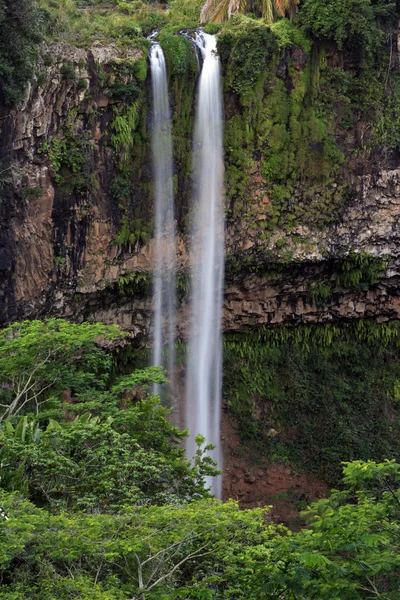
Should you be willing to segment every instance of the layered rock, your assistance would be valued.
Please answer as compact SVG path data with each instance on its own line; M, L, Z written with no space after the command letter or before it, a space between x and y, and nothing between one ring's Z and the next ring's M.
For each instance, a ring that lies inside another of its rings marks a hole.
M43 85L29 88L24 103L9 114L2 132L2 154L4 161L0 262L2 306L1 319L3 324L15 319L54 316L117 323L141 338L148 338L151 325L151 292L136 294L134 286L120 285L131 273L148 273L150 281L154 260L154 240L117 245L115 241L120 225L118 211L108 189L114 173L115 151L110 143L113 99L99 79L99 74L112 63L135 60L142 56L138 50L122 51L114 46L80 49L57 43L44 43L41 51L40 68L45 75ZM254 222L268 220L270 202L264 177L255 168L249 176L247 201L254 207L251 212L228 217L226 236L227 275L223 319L224 331L239 331L264 325L327 322L368 317L380 321L399 318L400 168L350 177L351 193L340 218L322 228L299 224L261 236ZM41 151L44 141L55 137L70 123L76 137L85 135L88 170L95 184L90 193L80 194L57 183L57 174L47 152ZM344 257L361 253L381 261L378 280L363 286L342 286L336 269ZM190 260L183 233L179 240L179 272L184 279ZM178 317L178 335L184 339L187 332L187 300L183 294ZM320 302L312 289L321 282L330 289ZM68 63L73 77L66 77L63 68ZM29 195L23 191L37 189Z

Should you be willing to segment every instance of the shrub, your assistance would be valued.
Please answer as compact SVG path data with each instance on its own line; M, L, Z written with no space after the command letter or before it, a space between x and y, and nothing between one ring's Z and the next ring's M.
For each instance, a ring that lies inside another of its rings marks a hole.
M37 54L37 46L42 38L45 24L45 13L39 9L36 0L0 0L0 26L1 30L0 43L0 88L4 95L6 102L11 104L22 100L28 81L33 77Z
M64 80L75 80L76 76L75 70L74 66L70 63L64 63L60 70L61 75Z
M194 50L191 44L187 38L181 35L177 35L168 30L162 30L159 35L159 41L164 53L168 66L168 73L170 77L178 76L181 77L187 74L191 69L196 60Z
M41 197L43 193L42 189L39 187L29 187L24 189L24 195L26 199L37 199Z
M357 48L370 55L374 53L382 38L382 32L377 28L374 7L370 0L306 0L300 12L299 23L309 35L319 39L331 39L335 40L339 48L350 47Z

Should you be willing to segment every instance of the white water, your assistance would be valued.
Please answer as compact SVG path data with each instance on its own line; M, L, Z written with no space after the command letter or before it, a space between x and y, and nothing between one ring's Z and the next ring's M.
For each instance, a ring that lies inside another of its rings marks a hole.
M224 219L223 196L222 108L220 62L216 52L216 38L198 31L195 42L201 53L203 61L199 84L194 145L194 192L193 225L191 243L192 265L191 326L189 343L186 388L186 426L191 434L187 446L188 455L193 456L196 449L194 438L199 433L205 436L207 442L217 446L211 454L221 469L222 459L220 452L220 421L222 366L221 312L224 263ZM221 477L206 482L218 498L221 494Z
M176 256L176 237L174 213L172 151L171 124L167 82L166 62L160 44L153 43L149 56L152 84L153 105L152 142L154 182L155 186L155 223L156 257L154 280L154 323L153 346L153 366L162 366L167 369L170 388L174 389L174 376L175 354L174 350L175 336L175 319L176 305L175 278ZM154 393L160 393L159 386L155 386Z

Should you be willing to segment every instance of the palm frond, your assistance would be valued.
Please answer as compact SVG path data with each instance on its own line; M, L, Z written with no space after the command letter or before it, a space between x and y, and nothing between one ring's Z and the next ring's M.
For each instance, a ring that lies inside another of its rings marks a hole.
M274 0L261 0L261 10L263 18L265 19L267 23L271 24L274 20Z
M207 0L203 7L201 11L200 18L201 23L206 23L211 22L218 23L222 22L227 15L229 11L229 7L233 0Z
M294 20L297 12L297 6L300 0L274 0L275 9L277 14L283 18L287 12L291 20Z
M202 8L200 17L201 23L205 23L209 22L220 23L225 19L237 14L245 12L249 0L207 0ZM275 14L283 18L287 12L292 21L295 17L297 12L297 6L301 0L258 0L261 6L261 12L263 17L269 24L273 23Z
M279 16L284 17L285 13L285 12L288 7L289 2L286 0L276 0L274 1L275 9L276 11Z
M240 10L241 4L241 0L232 0L229 2L228 11L228 18L229 18L233 15L239 14L242 11Z

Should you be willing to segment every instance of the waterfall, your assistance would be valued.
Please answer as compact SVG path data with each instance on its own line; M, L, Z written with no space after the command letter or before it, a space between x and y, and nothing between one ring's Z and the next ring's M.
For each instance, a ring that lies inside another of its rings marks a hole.
M154 278L154 321L153 358L152 362L154 366L162 366L167 369L170 386L174 389L174 377L175 355L174 349L175 337L176 288L175 283L176 249L176 237L174 213L171 124L167 79L166 64L163 52L159 44L153 43L149 55L152 85L153 107L152 140L153 164L155 191L155 232L156 250ZM155 386L154 393L160 393L159 386Z
M192 267L191 318L186 385L186 426L191 434L187 447L188 455L193 456L196 448L194 438L199 433L205 436L207 442L217 446L211 455L221 468L222 462L219 449L220 443L220 421L222 366L221 312L224 263L224 217L223 194L222 110L220 62L216 53L216 38L201 31L196 33L195 43L201 55L202 65L199 84L194 143L194 200L191 245ZM221 476L207 483L218 498L221 494Z

